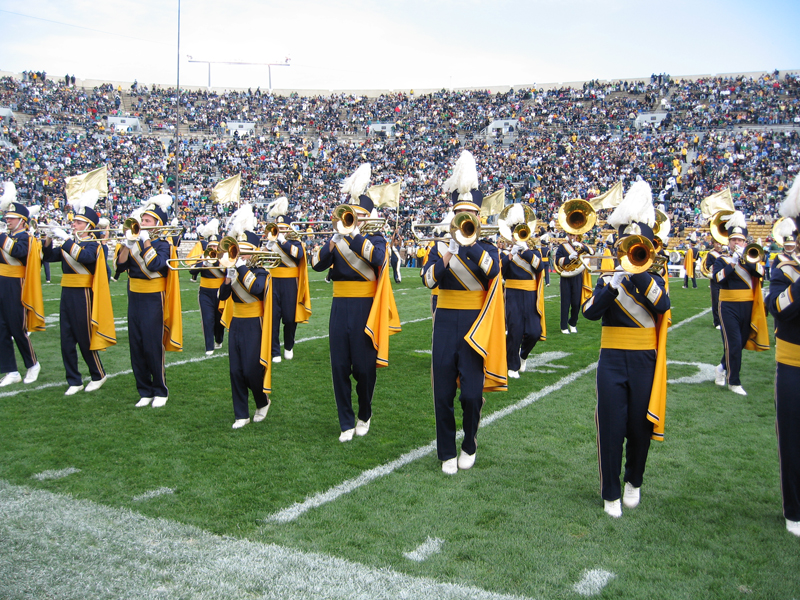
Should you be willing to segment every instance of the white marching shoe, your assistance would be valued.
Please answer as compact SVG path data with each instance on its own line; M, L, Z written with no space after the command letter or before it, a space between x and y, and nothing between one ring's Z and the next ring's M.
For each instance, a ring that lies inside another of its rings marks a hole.
M563 329L561 330L562 334L568 334L570 333L569 329Z
M23 381L25 384L29 384L35 382L38 378L41 367L38 361L30 368L29 368Z
M786 529L791 533L796 536L800 537L800 521L792 521L786 518Z
M355 432L355 428L352 428L341 432L339 437L339 441L343 443L346 442L351 441Z
M245 418L247 419L236 419L232 425L232 429L238 429L243 427L249 423L250 423L250 418Z
M358 419L355 427L355 435L362 437L368 433L370 426L371 418L366 421L367 422Z
M213 350L209 350L205 352L206 357L207 356L212 356L213 354Z
M71 396L84 389L84 385L79 385L77 386L69 386L64 395L67 396Z
M293 350L286 350L285 348L284 353L284 358L287 360L291 360L293 357Z
M273 357L272 358L272 362L275 363L280 363L282 360L280 356L275 356Z
M527 359L522 359L524 358L520 357L520 367L518 371L519 373L523 373L526 371L527 365Z
M726 371L722 367L722 365L718 365L715 369L715 384L721 386L726 386Z
M22 378L19 372L15 371L16 372L11 372L5 375L1 381L0 379L0 387L4 387L13 384L22 382Z
M214 349L221 349L223 345L221 341L220 343L215 343L214 345Z
M622 516L621 501L619 499L612 501L604 500L604 511L609 515L614 518L618 518Z
M155 396L152 403L152 407L155 408L163 407L166 403L168 399L168 397L161 397Z
M570 333L577 333L577 328L574 326L570 326L569 329Z
M467 470L471 468L474 464L476 459L476 453L471 454L471 455L467 453L462 449L460 456L458 458L457 465L459 469L463 470Z
M513 370L508 370L508 377L511 378L518 379L520 376L518 372Z
M104 385L108 377L107 375L99 380L94 380L87 384L84 391L89 392L95 391Z
M458 469L458 458L452 458L442 462L442 472L448 475L453 475L457 473Z
M639 505L640 499L640 488L635 487L628 482L625 483L622 501L626 508L634 508Z
M153 400L153 398L147 398L143 397L136 403L135 407L144 407L149 405Z
M741 385L728 385L728 389L733 392L739 395L746 396L747 396L747 392L745 391Z
M265 406L257 409L254 414L253 418L253 422L259 422L263 421L266 417L270 406L270 403Z

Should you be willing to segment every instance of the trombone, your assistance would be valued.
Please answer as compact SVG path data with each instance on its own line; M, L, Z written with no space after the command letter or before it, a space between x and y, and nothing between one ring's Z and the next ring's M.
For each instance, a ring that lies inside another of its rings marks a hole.
M180 236L184 230L183 226L162 225L156 226L142 226L139 220L133 217L128 217L123 223L120 237L118 241L126 241L124 240L139 241L142 231L148 231L152 238L159 238Z
M278 235L283 234L287 240L298 240L300 236L298 232L293 228L288 226L284 223L271 223L266 223L262 240L269 242L277 241Z
M537 241L534 235L537 224L536 216L533 210L529 207L523 204L512 204L503 208L498 217L498 231L500 236L505 240L511 243L520 243L525 244L531 249L535 248ZM514 206L520 206L524 215L523 222L512 225L508 223L509 214L513 209Z
M291 228L314 225L330 226L330 230L306 232L301 232L300 235L314 236L315 235L327 235L340 234L346 236L351 235L358 226L361 235L371 235L377 233L386 225L386 218L370 217L359 217L353 207L347 204L340 204L334 208L330 221L318 221L296 222L290 223Z
M592 261L615 260L628 274L637 274L650 271L654 268L662 268L666 263L666 257L656 256L654 245L646 236L635 234L623 237L618 243L616 257L602 256L578 256L582 263L593 273L608 273L616 271L616 268L612 269L592 268Z
M418 242L443 241L449 239L449 223L445 222L433 223L419 223L411 222L411 228L412 234ZM431 236L426 236L417 231L417 229L433 229L433 234L440 233L440 236L433 235Z
M243 251L236 239L230 236L225 236L220 241L214 257L218 259L219 264L221 268L228 268L233 267L239 258L246 259L246 263L248 267L262 267L266 269L271 269L281 265L281 258L278 253L258 250L252 251Z

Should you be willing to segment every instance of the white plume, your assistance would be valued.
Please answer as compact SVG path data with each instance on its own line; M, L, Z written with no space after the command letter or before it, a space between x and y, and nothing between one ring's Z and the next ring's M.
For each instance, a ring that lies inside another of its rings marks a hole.
M279 216L286 215L288 211L288 199L283 196L268 204L268 216L273 218Z
M795 179L787 195L780 208L780 214L784 217L796 217L800 215L800 174Z
M99 198L99 190L93 189L82 193L79 197L71 199L68 203L74 208L77 213L80 213L84 207L92 208L93 210Z
M145 205L145 211L152 206L155 205L162 209L165 213L172 207L173 203L172 197L168 194L159 194L143 202Z
M342 182L341 189L342 193L350 194L351 198L356 200L364 193L368 186L371 175L371 167L370 163L363 163L356 169L357 170Z
M207 238L212 235L218 235L219 229L219 220L215 218L206 223L207 224L197 226L196 230L199 235L204 238Z
M747 227L745 216L741 211L734 211L730 218L726 220L725 226L729 231L736 227L742 228L743 229Z
M131 212L130 217L135 219L140 222L141 222L141 218L147 207L143 205L136 209Z
M464 150L459 157L454 166L452 175L445 182L443 187L445 192L449 194L454 191L458 191L459 195L467 193L474 189L477 189L479 185L476 162L474 157L469 151Z
M642 180L639 180L634 183L629 190L620 203L609 217L607 221L610 225L617 229L624 225L634 222L639 222L644 223L650 227L653 227L655 223L655 211L652 199L652 192L649 184Z
M41 211L41 206L39 205L36 205L28 207L29 217L31 219L37 218Z
M512 226L523 223L525 219L525 213L523 208L521 204L516 203L511 205L511 207L508 212L506 221L509 226Z
M100 229L104 229L109 228L110 224L110 220L108 218L104 217L100 217L98 221L98 228Z
M237 237L246 231L254 231L256 224L256 218L253 212L252 206L248 204L243 204L238 210L231 215L228 227L228 234L234 237Z
M7 181L4 185L4 191L2 197L0 200L0 210L7 210L11 203L15 202L17 198L17 192L15 184L11 181Z
M777 232L778 235L784 238L790 236L796 235L796 229L794 220L792 218L788 218L781 222L778 227Z

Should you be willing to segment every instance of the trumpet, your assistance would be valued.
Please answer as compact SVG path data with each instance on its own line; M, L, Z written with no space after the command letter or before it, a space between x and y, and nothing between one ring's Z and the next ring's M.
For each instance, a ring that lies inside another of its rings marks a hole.
M486 225L482 225L478 217L468 212L462 212L455 215L451 221L449 227L449 235L453 239L460 245L469 246L475 243L479 238L498 234L500 229L496 226Z
M220 267L225 268L233 267L239 258L246 259L248 267L262 267L266 269L275 268L281 264L281 258L278 253L265 251L243 251L236 239L230 236L226 236L220 240L215 256L218 257Z

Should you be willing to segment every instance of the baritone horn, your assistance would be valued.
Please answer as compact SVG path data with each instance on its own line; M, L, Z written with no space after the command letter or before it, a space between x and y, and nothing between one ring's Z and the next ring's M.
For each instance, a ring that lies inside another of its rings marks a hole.
M733 215L734 211L723 209L725 210L720 210L713 214L710 220L709 225L710 232L714 240L723 245L728 245L728 232L725 226L725 221L721 218L725 216Z
M577 198L563 203L559 209L558 214L558 221L563 230L569 234L578 235L584 234L593 228L597 219L597 213L590 203L582 199Z

